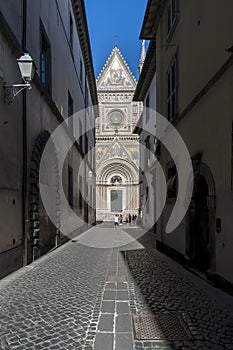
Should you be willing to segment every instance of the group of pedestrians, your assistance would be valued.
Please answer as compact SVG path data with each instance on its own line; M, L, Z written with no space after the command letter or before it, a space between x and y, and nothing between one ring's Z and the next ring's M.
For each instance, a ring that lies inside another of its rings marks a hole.
M132 224L136 224L137 219L137 215L136 214L130 215L132 214L128 214L125 219L125 223L130 225ZM120 214L115 214L114 219L114 225L116 230L119 225L123 225L123 216L122 214L118 215Z
M126 224L131 224L129 225L133 224L136 224L137 216L136 214L130 215L132 214L129 214L127 215L125 220Z

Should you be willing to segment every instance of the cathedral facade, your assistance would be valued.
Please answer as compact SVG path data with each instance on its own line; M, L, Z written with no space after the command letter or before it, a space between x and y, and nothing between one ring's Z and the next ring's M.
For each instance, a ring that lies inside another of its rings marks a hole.
M115 213L122 214L124 219L129 214L138 214L139 204L139 136L133 132L142 110L142 106L141 102L133 102L134 91L137 83L119 49L115 47L105 64L97 80L97 87L100 115L96 122L96 214L97 220L112 221Z

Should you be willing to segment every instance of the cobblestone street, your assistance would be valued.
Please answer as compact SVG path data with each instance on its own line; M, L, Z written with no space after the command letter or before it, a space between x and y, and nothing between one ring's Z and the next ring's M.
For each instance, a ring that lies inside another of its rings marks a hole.
M136 349L180 349L184 350L193 349L216 349L220 350L233 349L233 298L218 290L208 284L168 258L162 255L156 251L155 246L154 233L149 233L143 237L140 241L146 249L126 253L128 265L131 273L129 278L131 287L130 292L130 299L132 307L132 312L139 316L148 315L153 314L155 318L165 320L165 325L161 320L156 324L161 326L158 333L161 339L166 339L171 341L142 342L136 341ZM178 327L179 323L182 327Z
M30 265L7 277L0 282L0 323L0 350L38 350L42 349L63 350L123 350L156 349L217 349L222 350L233 349L233 303L232 298L216 290L190 273L156 252L153 243L155 239L153 234L149 234L139 239L145 249L132 250L134 246L127 246L128 252L122 252L127 248L101 249L93 248L82 245L77 241L67 243ZM114 235L115 239L119 239L120 232L109 228L109 234ZM138 235L139 229L131 227L127 232L132 235Z

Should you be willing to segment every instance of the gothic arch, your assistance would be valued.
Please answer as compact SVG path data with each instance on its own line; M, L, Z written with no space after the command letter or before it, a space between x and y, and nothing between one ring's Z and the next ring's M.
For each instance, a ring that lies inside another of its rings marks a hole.
M211 171L209 167L204 163L200 163L199 170L199 174L204 177L207 183L209 192L209 197L214 196L215 199L216 192L215 188L215 184L213 176Z
M31 159L29 181L29 202L28 206L29 210L29 233L30 239L28 253L28 262L33 261L41 255L45 253L52 248L57 245L58 241L60 222L59 213L60 205L59 188L58 165L58 160L54 147L54 154L53 163L51 166L52 171L48 174L46 168L42 165L42 173L43 183L47 185L48 187L53 185L56 188L53 200L54 206L54 215L56 223L56 226L53 225L44 208L40 197L39 182L39 174L42 155L46 144L50 136L49 131L43 130L36 138L34 142Z
M202 211L202 218L204 215L204 211L206 211L206 218L208 229L208 246L209 264L207 272L208 277L212 275L216 269L216 237L215 233L216 211L216 194L214 178L210 169L207 164L201 162L201 154L193 158L194 184L193 194L188 214L187 231L187 237L186 235L187 243L187 254L191 260L194 259L195 261L195 236L196 232L192 232L195 227L195 221L196 213L199 212L199 217ZM200 206L200 197L205 198L205 208L201 209ZM200 188L204 187L203 188L200 194ZM203 189L206 185L206 190Z
M118 174L123 176L126 180L126 181L131 183L132 184L136 184L138 180L138 169L135 164L127 160L118 158L114 158L105 162L97 169L97 183L107 183L109 178L114 175Z
M194 176L194 191L193 191L195 194L195 183L200 175L204 177L206 181L208 186L209 196L214 198L215 200L216 192L214 178L210 169L208 165L203 162L202 161L202 155L200 154L198 154L194 156L193 155L192 160Z

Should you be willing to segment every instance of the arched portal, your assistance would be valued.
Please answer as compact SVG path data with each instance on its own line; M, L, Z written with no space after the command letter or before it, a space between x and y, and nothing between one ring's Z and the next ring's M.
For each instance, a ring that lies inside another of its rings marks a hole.
M213 177L209 167L205 164L200 162L197 167L194 167L194 189L191 203L188 214L187 241L187 254L193 266L205 273L211 274L216 270L215 247L216 238L215 235L215 223L216 219L215 208L215 186Z
M97 220L102 220L107 221L112 220L114 213L128 214L136 214L138 210L139 195L138 192L138 169L133 163L126 159L114 158L103 163L97 169L97 180L96 184L97 188Z
M29 217L30 231L29 233L30 239L28 243L28 262L34 261L35 259L44 254L52 248L57 245L58 241L60 221L59 214L60 203L59 194L58 162L54 148L53 164L50 164L50 169L46 169L46 167L41 164L41 157L46 144L50 136L49 131L42 131L37 137L34 142L31 160L30 169L29 198ZM56 222L56 226L52 223L45 210L40 196L39 183L40 179L47 188L47 192L50 197L54 215L53 222ZM39 174L40 170L42 174Z

